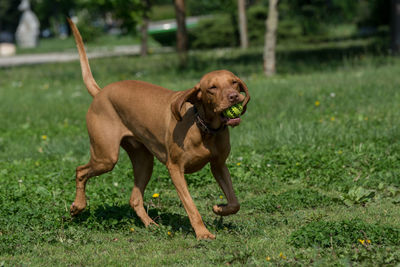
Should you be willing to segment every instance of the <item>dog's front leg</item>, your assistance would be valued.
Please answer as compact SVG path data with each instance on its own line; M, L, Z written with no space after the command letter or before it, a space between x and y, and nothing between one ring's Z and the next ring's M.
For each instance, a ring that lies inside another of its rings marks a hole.
M168 169L174 185L187 213L192 226L196 234L196 239L215 239L215 235L212 234L208 231L203 222L200 214L197 209L189 192L186 181L184 177L184 172L178 165L172 164L167 164Z
M213 208L213 212L218 215L223 216L234 214L238 212L240 208L240 206L233 189L230 173L225 163L226 162L220 163L217 161L211 163L211 170L214 176L224 193L227 199L228 203L224 204L214 205Z

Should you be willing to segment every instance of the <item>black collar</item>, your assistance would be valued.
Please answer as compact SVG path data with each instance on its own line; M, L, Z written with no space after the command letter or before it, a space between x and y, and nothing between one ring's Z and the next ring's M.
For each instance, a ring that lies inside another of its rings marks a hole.
M215 129L210 127L205 121L205 120L201 118L196 107L197 106L193 106L195 115L195 119L197 127L204 133L214 135L223 130L226 128L226 125L224 124L219 127L220 128Z

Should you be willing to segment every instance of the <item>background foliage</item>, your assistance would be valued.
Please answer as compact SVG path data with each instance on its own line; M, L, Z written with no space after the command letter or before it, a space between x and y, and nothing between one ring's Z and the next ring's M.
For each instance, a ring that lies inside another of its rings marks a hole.
M332 35L327 35L328 29L335 25L352 24L357 28L351 33L354 35L369 35L378 33L383 31L387 34L390 16L390 1L368 0L352 1L330 0L282 0L279 5L280 19L278 31L278 40L306 39L308 41L324 38L332 38ZM39 18L42 29L50 29L53 34L58 34L60 27L65 24L66 16L79 15L84 23L80 26L84 32L88 32L87 36L98 35L104 30L104 19L107 13L116 19L124 34L136 34L136 26L141 20L145 8L141 0L54 0L32 0L32 8ZM196 48L201 48L228 46L237 46L239 42L238 33L236 0L210 1L201 1L187 0L187 15L199 16L206 15L211 17L200 23L199 27L191 33L191 44ZM262 44L265 30L265 22L268 4L268 0L253 0L248 2L247 13L250 44L254 46ZM0 31L8 31L15 32L20 14L17 9L18 1L0 0ZM154 20L165 19L174 19L175 13L171 1L153 0L150 18ZM94 39L89 37L88 41Z

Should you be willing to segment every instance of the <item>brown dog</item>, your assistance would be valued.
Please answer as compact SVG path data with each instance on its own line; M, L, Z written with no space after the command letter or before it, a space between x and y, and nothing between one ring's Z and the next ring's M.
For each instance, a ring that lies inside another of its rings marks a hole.
M86 117L89 136L91 157L89 163L76 169L76 197L70 208L71 215L77 215L86 207L85 186L89 178L111 171L117 162L120 146L127 152L132 162L134 174L134 185L130 199L130 204L145 225L156 224L145 211L143 204L143 196L145 188L152 174L154 157L166 165L198 239L215 239L214 235L207 230L188 190L184 174L196 172L210 162L212 173L226 196L228 204L213 206L214 214L224 216L236 213L240 207L234 192L229 171L225 163L230 151L229 132L226 125L235 126L240 123L240 118L232 119L225 118L221 115L224 110L237 103L243 102L244 112L250 97L247 87L238 77L226 70L215 71L204 75L199 83L192 89L176 92L155 85L140 81L123 81L112 83L101 90L93 78L80 34L73 22L69 21L78 48L84 82L90 94L94 97ZM239 93L244 92L246 96Z

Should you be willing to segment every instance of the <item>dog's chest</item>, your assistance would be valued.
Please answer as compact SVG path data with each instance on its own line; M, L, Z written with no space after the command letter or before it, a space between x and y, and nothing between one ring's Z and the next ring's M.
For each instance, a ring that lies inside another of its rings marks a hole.
M200 170L208 163L213 160L221 160L221 158L226 158L229 153L230 146L229 145L229 134L228 130L216 135L205 135L199 130L195 124L188 130L178 132L184 132L186 135L177 135L171 134L172 144L168 150L169 154L168 158L173 162L177 163L184 168L185 173L192 173Z
M195 151L191 151L191 153L187 153L185 165L185 172L191 173L199 170L202 168L210 161L211 157L211 152L204 148L202 149L196 149Z
M201 169L202 168L210 161L212 157L213 152L212 154L213 149L210 145L206 143L200 142L201 143L191 145L191 146L185 148L183 159L184 158L185 163L184 164L185 168L185 172L190 173L195 172Z

